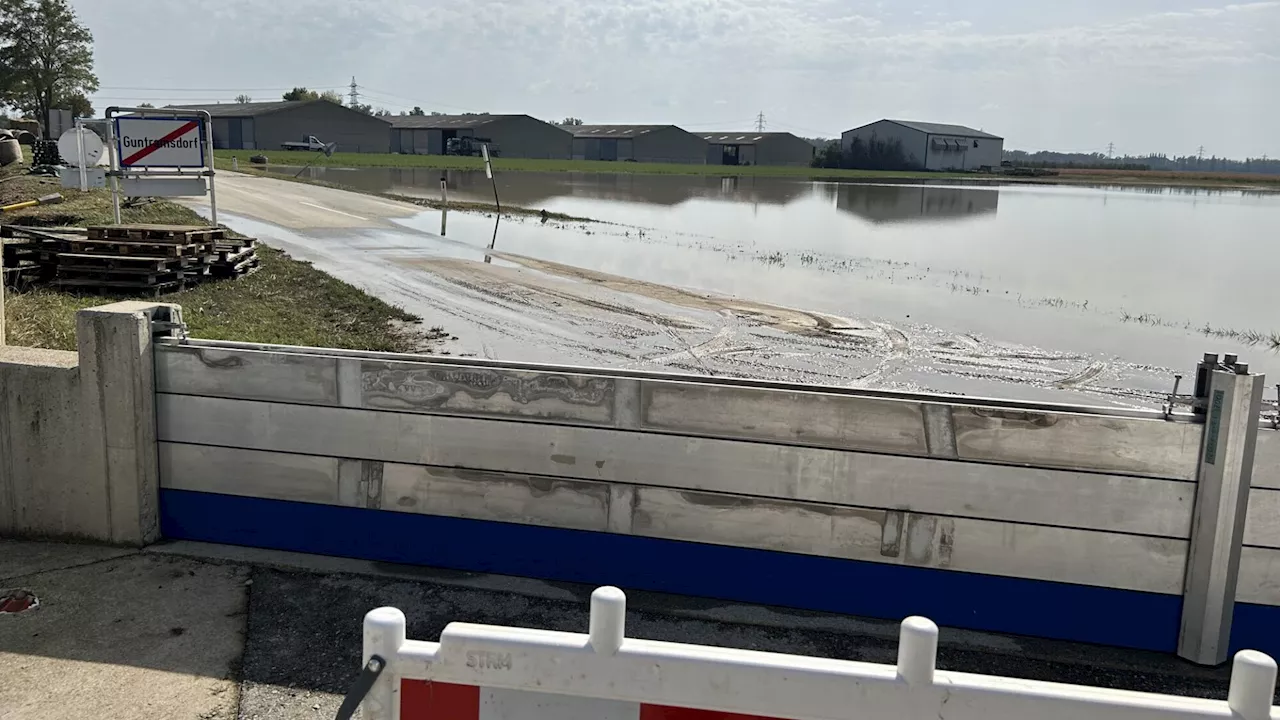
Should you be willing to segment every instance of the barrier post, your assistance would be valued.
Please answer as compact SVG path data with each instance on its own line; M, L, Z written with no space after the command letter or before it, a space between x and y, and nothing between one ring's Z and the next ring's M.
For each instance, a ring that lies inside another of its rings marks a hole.
M901 623L897 659L897 676L914 688L918 689L932 684L934 679L939 630L936 624L927 618L913 616L907 618Z
M618 587L606 586L595 589L592 594L591 599L589 623L589 639L592 649L603 655L612 655L618 652L625 638L625 624L626 602L625 594Z
M1274 696L1277 674L1277 662L1267 655L1256 651L1246 650L1236 654L1233 664L1228 696L1228 704L1234 715L1244 720L1271 720L1271 704Z
M1197 486L1184 586L1184 599L1177 655L1200 665L1224 664L1228 657L1237 581L1265 376L1248 373L1248 364L1238 363L1233 355L1209 373L1206 400L1207 409L1197 477Z
M400 700L400 679L395 670L398 654L406 639L406 618L401 610L391 607L383 607L369 611L364 618L362 663L367 664L371 656L379 655L388 665L375 682L362 703L365 720L390 720L398 716L397 710Z

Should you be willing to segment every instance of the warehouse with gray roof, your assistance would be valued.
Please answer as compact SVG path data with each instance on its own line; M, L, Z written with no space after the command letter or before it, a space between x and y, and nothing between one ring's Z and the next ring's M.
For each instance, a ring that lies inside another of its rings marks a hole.
M673 125L582 125L572 127L573 137L573 159L578 160L626 161L662 163L703 164L707 162L708 143L702 138Z
M392 152L409 154L446 155L450 138L471 138L474 142L489 144L492 152L501 157L544 159L566 159L570 157L573 135L566 129L523 114L472 114L468 115L403 115L387 117L391 124L390 146Z
M707 164L734 166L740 165L787 166L810 166L816 150L812 143L789 132L725 132L697 133L709 143Z
M975 170L999 168L1002 158L1003 138L961 125L885 119L843 132L841 142L842 149L848 153L855 140L865 144L873 141L901 143L908 165L914 168L928 170Z
M211 116L214 145L216 149L256 150L269 151L280 150L284 142L303 142L311 135L325 143L336 143L339 152L387 153L389 148L388 123L384 120L327 100L314 100L187 105L171 105L167 107L208 111Z

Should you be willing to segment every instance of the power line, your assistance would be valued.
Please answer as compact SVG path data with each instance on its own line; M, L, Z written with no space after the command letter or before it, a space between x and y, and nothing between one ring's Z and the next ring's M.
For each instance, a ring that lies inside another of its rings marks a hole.
M168 92L262 92L279 90L286 91L298 87L305 87L316 90L333 90L340 89L347 86L334 86L293 85L289 86L263 87L251 88L237 87L233 88L161 87L104 86L100 86L99 90L116 91L145 91Z

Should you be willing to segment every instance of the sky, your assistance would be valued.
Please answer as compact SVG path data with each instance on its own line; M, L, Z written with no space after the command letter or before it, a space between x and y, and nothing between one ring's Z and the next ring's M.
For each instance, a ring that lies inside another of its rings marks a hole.
M526 113L548 121L574 116L590 123L673 123L697 132L752 129L762 112L767 129L827 138L882 117L963 124L1003 136L1006 148L1089 152L1194 154L1280 158L1280 0L1228 4L1211 0L660 0L141 0L70 0L93 34L101 89L93 98L97 112L110 105L231 100L240 93L271 101L293 85L346 92L354 76L362 101L397 112L417 105L431 111Z

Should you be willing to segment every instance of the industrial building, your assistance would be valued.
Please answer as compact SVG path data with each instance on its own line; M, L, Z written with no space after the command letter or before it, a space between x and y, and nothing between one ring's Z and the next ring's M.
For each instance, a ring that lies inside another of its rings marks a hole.
M700 137L673 125L584 125L573 127L573 160L628 161L662 163L707 164L708 143Z
M816 149L812 143L789 132L716 132L697 134L709 143L707 163L713 165L811 166Z
M450 139L467 138L490 145L497 155L510 158L566 159L570 157L573 136L568 130L523 114L496 115L486 114L466 115L402 115L389 117L391 125L390 146L392 152L410 154L444 155Z
M211 104L207 105L172 105L168 108L209 111L212 119L214 147L218 149L281 150L282 143L305 141L310 135L326 143L336 143L339 152L387 153L389 148L388 123L384 120L327 100L315 100Z
M846 131L841 135L841 146L847 153L855 138L867 144L873 140L887 142L900 141L905 154L908 166L918 169L943 171L950 170L967 170L998 169L1002 158L1003 138L982 131L959 125L886 119Z

